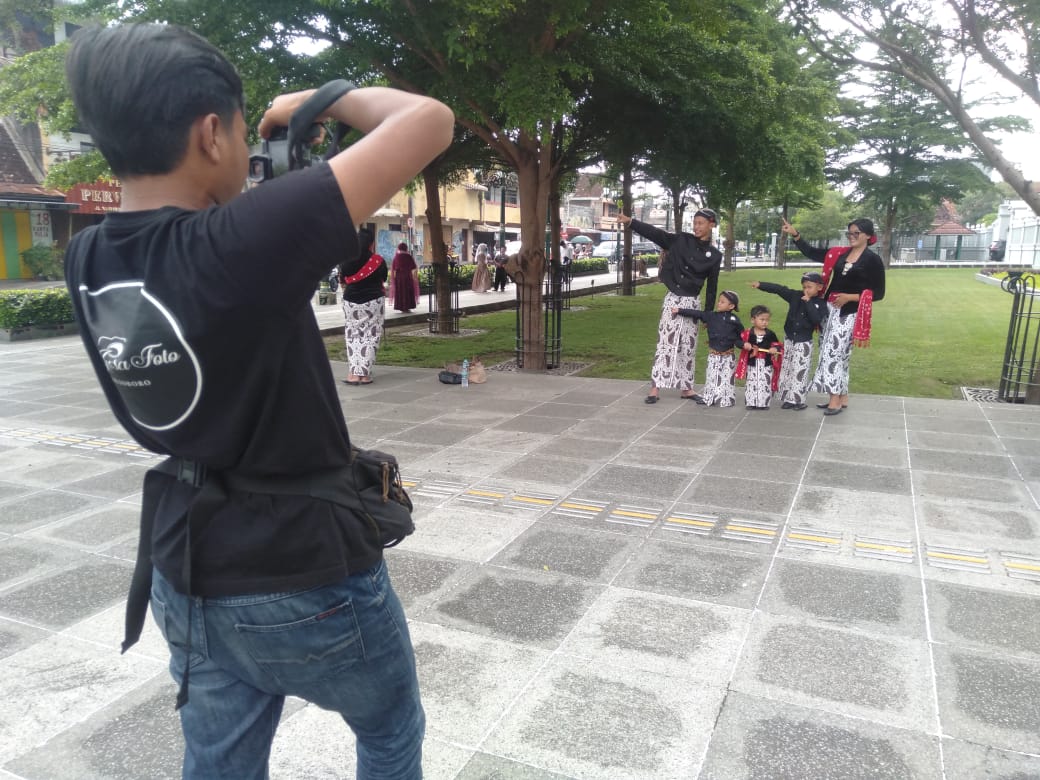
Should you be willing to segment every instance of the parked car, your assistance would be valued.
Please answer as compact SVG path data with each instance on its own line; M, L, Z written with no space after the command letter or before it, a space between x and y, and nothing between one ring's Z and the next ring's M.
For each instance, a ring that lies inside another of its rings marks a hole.
M634 236L632 243L632 255L647 254L655 254L660 252L660 248L654 243L641 238L637 240ZM613 240L606 240L597 245L593 250L592 257L604 257L611 258L615 257L617 241ZM621 242L622 251L625 243Z
M1006 246L1006 240L996 240L989 246L989 260L992 262L999 262L1003 260L1005 256Z

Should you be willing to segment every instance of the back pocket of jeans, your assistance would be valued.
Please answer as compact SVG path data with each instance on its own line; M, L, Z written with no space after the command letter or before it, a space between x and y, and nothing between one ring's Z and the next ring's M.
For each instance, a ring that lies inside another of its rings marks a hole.
M315 613L306 611L305 604L299 604L301 614L306 615L290 622L263 624L236 622L235 629L253 661L285 682L311 682L329 677L337 670L344 669L364 661L364 647L353 605L349 600Z

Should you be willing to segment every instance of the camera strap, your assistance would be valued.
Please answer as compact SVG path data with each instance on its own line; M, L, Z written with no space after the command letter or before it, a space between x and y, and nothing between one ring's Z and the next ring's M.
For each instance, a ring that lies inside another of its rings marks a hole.
M321 115L341 97L357 87L344 79L337 79L323 85L295 111L290 119L287 136L288 140L289 170L295 170L304 167L303 160L304 147L310 144L314 136L312 129ZM350 128L343 123L338 123L332 139L326 159L339 151L339 144Z

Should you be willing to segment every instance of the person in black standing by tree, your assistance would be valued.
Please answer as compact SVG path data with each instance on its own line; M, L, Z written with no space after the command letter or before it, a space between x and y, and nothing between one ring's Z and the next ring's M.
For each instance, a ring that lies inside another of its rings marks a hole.
M701 306L701 289L707 284L705 301L715 301L722 253L711 244L712 231L719 221L716 211L703 207L694 214L693 233L670 233L622 214L617 217L622 224L631 224L632 230L667 251L667 260L659 267L658 277L668 289L663 301L656 352L651 374L651 387L645 403L652 404L658 401L660 388L680 388L682 398L694 399L694 360L697 346L698 326L693 319L672 316L672 309L700 310Z
M849 364L852 346L868 347L871 331L872 302L883 300L885 293L885 268L883 260L868 247L877 242L873 222L865 217L848 223L846 235L850 245L824 249L811 247L791 224L783 220L782 231L793 237L797 247L808 259L823 263L824 298L827 302L828 310L821 338L820 358L811 388L815 392L829 393L829 402L818 405L828 417L839 414L848 406Z

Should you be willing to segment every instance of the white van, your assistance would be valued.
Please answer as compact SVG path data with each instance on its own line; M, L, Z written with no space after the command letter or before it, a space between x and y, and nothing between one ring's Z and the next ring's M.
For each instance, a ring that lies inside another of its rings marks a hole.
M652 242L634 236L632 242L632 255L635 256L641 254L656 254L660 252L660 248ZM605 257L613 259L615 257L616 247L618 243L616 240L606 240L597 245L593 250L592 257ZM624 243L622 239L621 244L621 249L616 256L620 257L620 251L623 251Z

